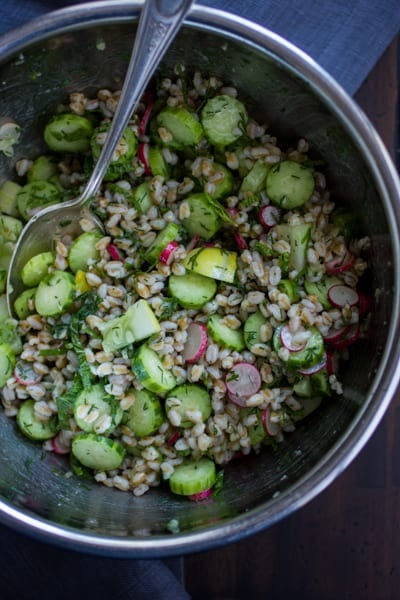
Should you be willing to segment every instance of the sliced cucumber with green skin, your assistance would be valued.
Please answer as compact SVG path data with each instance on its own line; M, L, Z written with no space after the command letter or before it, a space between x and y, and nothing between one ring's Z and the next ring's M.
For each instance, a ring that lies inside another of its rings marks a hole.
M134 390L135 399L133 404L128 410L124 420L125 425L138 437L143 437L148 436L156 432L163 422L165 418L162 406L160 400L157 395L147 390Z
M149 210L153 203L151 198L150 189L148 182L143 182L134 189L132 196L132 201L134 206L139 213L142 214L146 213Z
M0 344L6 344L10 347L14 354L19 354L22 350L22 343L21 338L18 331L18 321L12 318L8 318L0 323Z
M216 247L205 247L193 249L189 252L183 262L184 266L189 270L204 276L229 283L233 283L235 278L237 267L237 253Z
M267 320L260 311L256 311L249 316L246 320L244 324L244 340L246 347L251 350L252 345L262 343L260 332L262 326L266 324Z
M145 344L144 344L135 351L132 360L132 372L145 389L158 393L162 393L167 392L176 386L176 379L171 370L164 367L157 353Z
M87 151L90 145L90 140L93 133L93 126L92 121L85 117L71 113L55 115L46 125L44 131L44 139L50 149L56 152L67 153L79 153Z
M144 257L147 262L152 263L157 262L164 248L172 241L176 240L179 233L179 226L175 223L169 222L163 230L158 233L154 241L146 251Z
M11 346L7 343L0 343L0 388L4 386L9 378L12 376L16 361L15 354Z
M0 269L7 273L10 263L12 255L14 250L15 244L14 242L6 242L2 243L0 239Z
M211 144L218 146L226 146L238 140L244 133L248 121L248 117L246 109L242 102L231 96L222 94L208 100L201 111L201 120L205 134Z
M49 267L54 263L55 257L52 252L42 252L32 257L26 262L21 271L21 279L25 286L30 287L36 287L40 282L48 273Z
M190 216L181 220L182 224L188 232L190 236L198 236L203 239L208 240L212 238L218 231L222 224L220 215L223 208L221 204L221 212L215 204L215 202L207 193L198 193L189 195L185 200L189 207L190 211Z
M133 159L138 149L138 140L135 134L130 127L126 127L118 143L118 148L114 153L111 161L104 176L104 181L115 181L122 178L133 170ZM94 161L98 160L104 144L98 142L99 136L107 136L110 128L111 122L101 123L94 131L90 141L90 146Z
M279 224L274 227L277 234L277 239L282 239L288 242L290 246L289 260L288 264L289 270L295 270L299 274L303 272L307 265L307 250L311 239L312 225L307 223L292 224Z
M223 165L218 163L213 163L213 175L214 177L219 174L222 176L219 180L213 181L214 188L213 191L209 191L207 192L214 200L218 200L227 196L231 194L233 189L234 183L234 179L232 173L228 168ZM207 183L207 179L202 183Z
M26 184L17 194L17 204L18 210L23 219L27 221L36 213L41 209L47 206L60 202L62 198L59 188L50 181L35 181Z
M223 347L234 350L239 351L243 350L245 347L244 335L242 329L233 329L225 324L223 315L215 314L207 320L207 330L214 341Z
M332 308L332 305L329 299L328 295L329 287L343 283L337 278L333 276L331 277L326 277L317 282L312 282L305 278L304 285L305 292L309 295L315 295L322 306L326 309Z
M180 404L171 406L182 418L180 426L184 428L192 427L194 424L187 416L187 411L200 411L203 423L207 420L211 413L211 398L209 393L203 386L196 384L188 384L184 383L174 388L167 396L167 405L168 403L168 398L177 398L180 402Z
M170 166L166 161L162 152L158 147L154 146L150 146L148 152L148 160L150 171L153 176L160 176L167 180L170 178Z
M100 326L103 339L103 349L107 352L113 352L135 342L143 340L160 331L160 325L154 313L146 300L140 299L128 308L126 312L119 317L114 317Z
M279 291L287 295L289 299L291 304L298 302L300 300L299 287L296 281L291 279L281 279L279 283L278 282L278 287Z
M272 203L286 210L290 210L304 205L311 196L315 187L313 172L310 168L300 163L289 160L285 160L273 166L268 174L266 182L266 192Z
M46 155L41 155L34 160L31 167L29 169L27 175L27 180L29 183L35 181L41 181L48 180L57 175L58 171L57 167L57 163L55 157Z
M117 441L110 438L92 433L80 433L73 437L71 451L75 458L84 466L99 471L107 471L116 469L120 467L124 459L126 451L123 445Z
M204 135L203 128L199 120L196 119L193 113L182 107L172 107L168 106L157 115L156 120L157 126L166 129L171 135L173 139L169 142L163 142L165 145L180 149L186 146L194 146L200 143Z
M39 284L36 290L34 300L36 309L39 314L46 317L51 316L56 316L61 314L70 307L74 300L75 296L75 281L72 275L68 272L56 270L45 277Z
M212 487L216 481L216 468L214 462L208 458L204 457L198 460L187 460L175 467L174 471L169 480L170 490L175 494L188 496L202 492Z
M21 221L14 217L8 215L0 214L0 240L7 242L16 242L22 230L23 225Z
M82 271L86 271L90 265L94 264L99 260L100 254L96 247L97 243L103 238L102 233L90 231L89 232L85 232L80 235L74 240L69 248L68 257L68 261L71 271L75 273L80 270Z
M34 299L36 292L36 287L24 291L17 297L14 303L14 309L16 314L19 319L25 319L34 311L30 309L31 300L33 300L33 307L34 305Z
M33 440L40 441L44 441L53 437L57 432L57 419L56 415L51 416L47 421L41 421L36 417L34 409L35 401L32 399L28 399L22 403L18 410L16 419L18 427L24 435Z
M303 349L289 352L288 359L284 361L288 368L296 370L298 369L310 367L318 363L322 358L324 351L324 340L320 332L314 327L310 327L310 335ZM281 348L283 347L281 341L281 332L282 326L279 326L275 331L273 337L273 344L274 350L278 353Z
M168 286L169 294L178 301L183 308L190 309L199 309L212 299L216 293L217 289L217 285L214 279L192 272L188 272L182 276L172 275L169 277Z
M264 190L268 173L273 166L261 160L257 160L252 167L247 175L243 178L242 183L239 190L243 193L248 192L255 194L259 193Z
M17 207L17 194L22 190L22 186L11 180L6 180L3 184L0 189L0 213L4 213L13 217L18 217L20 214Z
M73 412L75 420L79 428L86 432L98 432L98 427L102 427L104 420L110 418L108 427L100 432L103 434L109 434L115 430L122 420L123 412L115 398L106 393L102 384L95 384L89 388L86 388L79 393L74 403Z

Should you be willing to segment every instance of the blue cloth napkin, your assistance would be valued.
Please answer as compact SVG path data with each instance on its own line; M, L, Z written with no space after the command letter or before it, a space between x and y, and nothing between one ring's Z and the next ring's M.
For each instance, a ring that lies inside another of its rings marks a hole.
M316 60L351 94L355 92L400 29L400 0L200 0L203 4L232 12L273 30L301 48ZM185 600L190 597L185 591L177 561L137 561L92 557L49 547L0 526L0 564L1 596L2 600L31 600L35 598L65 600L69 598L102 598L146 600ZM80 0L2 0L0 7L0 34L48 11L77 3Z

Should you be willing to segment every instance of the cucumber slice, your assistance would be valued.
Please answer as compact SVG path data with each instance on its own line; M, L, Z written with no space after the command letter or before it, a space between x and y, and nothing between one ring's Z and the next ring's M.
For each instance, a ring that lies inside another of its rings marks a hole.
M179 226L175 223L169 222L163 230L159 232L155 239L145 253L144 258L148 263L153 263L157 262L163 250L168 244L176 239L178 235L179 231Z
M311 196L314 190L314 178L312 170L301 163L289 160L275 164L268 173L266 184L266 192L272 203L286 210L290 210L304 205Z
M158 355L154 350L144 344L135 351L132 360L132 370L134 375L145 389L158 393L168 392L176 386L176 379L172 372L164 367Z
M16 419L18 426L23 434L32 440L41 441L47 440L53 437L57 432L57 418L55 414L46 421L41 421L36 416L34 410L35 401L32 399L28 399L19 407Z
M16 314L18 318L22 320L27 318L30 313L31 315L33 311L30 307L30 302L32 299L34 304L34 299L36 292L36 287L24 291L17 297L14 303L14 309Z
M0 239L0 269L7 273L13 252L15 245L13 242L7 242L1 243Z
M159 113L156 118L157 126L164 128L171 134L172 138L171 142L163 142L168 146L179 149L185 146L194 146L200 143L204 134L202 125L191 112L181 107L172 107L168 106Z
M0 322L1 322L9 318L9 314L7 302L7 298L5 294L1 294L0 297Z
M45 127L44 132L44 139L50 149L56 152L67 153L79 153L87 151L90 145L90 140L93 133L93 126L92 121L85 117L70 113L64 113L52 117Z
M21 338L18 332L18 321L12 318L7 318L2 322L0 324L0 344L6 343L10 347L14 354L19 354L22 350L22 343Z
M34 181L26 184L17 194L17 204L18 210L22 218L27 221L36 213L41 209L45 207L62 201L62 197L59 188L50 181Z
M163 156L162 152L159 148L154 146L150 146L148 152L148 160L150 171L153 176L160 176L167 180L170 178L170 167Z
M183 276L170 275L168 285L169 294L178 301L183 308L190 309L199 309L213 298L217 290L217 285L214 279L205 276L194 272L188 272Z
M19 217L19 212L17 206L17 194L22 190L22 186L10 180L6 180L0 189L0 213L4 213L13 217Z
M0 239L4 242L16 242L22 230L23 225L21 221L14 217L7 215L2 214L0 217Z
M100 327L103 339L103 349L107 352L113 352L135 342L140 341L160 331L160 325L154 313L146 300L141 299L128 308L125 314L119 317L114 318L106 322Z
M272 165L265 162L261 160L257 160L252 167L248 173L243 179L240 188L240 192L244 193L248 193L257 194L264 190L266 184L267 176L272 167Z
M36 309L39 314L43 316L56 316L61 314L70 307L74 300L75 296L75 285L73 276L68 272L56 270L45 277L39 284L36 290L34 300Z
M308 295L315 295L322 306L326 309L332 308L332 305L328 297L328 293L330 286L337 285L342 283L338 278L334 277L326 277L317 282L311 282L305 279L304 284L304 289Z
M132 201L136 209L140 214L144 214L149 210L153 203L151 197L149 184L147 182L143 182L134 189L132 196Z
M21 278L25 286L30 287L36 287L40 282L48 273L49 267L54 263L55 257L52 252L42 252L32 257L26 262L21 271Z
M117 150L114 154L104 177L104 181L115 181L122 178L133 170L132 162L138 148L138 139L130 127L126 127L119 141ZM90 145L94 161L98 160L104 144L99 144L98 140L98 136L108 135L111 123L107 122L102 124L94 130L93 134L90 141Z
M298 302L300 299L299 289L298 285L295 280L291 279L281 279L278 285L279 291L286 294L289 298L291 304Z
M27 181L30 183L34 181L41 181L48 180L57 175L58 171L57 166L57 162L53 156L41 155L34 160L31 167L29 169L27 175Z
M91 231L83 233L74 240L69 248L68 259L69 266L73 273L75 273L79 270L86 271L90 265L94 264L98 261L100 256L99 252L96 248L96 245L99 241L103 237L101 233Z
M250 350L253 345L257 344L262 342L260 335L260 329L267 321L266 319L260 311L256 311L249 316L246 320L244 324L244 340L246 347Z
M86 432L99 433L98 429L102 427L106 419L108 426L100 432L103 434L109 434L115 430L122 420L123 412L115 398L106 393L102 384L96 384L88 388L86 388L79 393L74 403L73 412L75 420L79 428Z
M322 358L324 351L324 340L320 332L315 327L310 328L311 334L304 348L298 351L289 352L289 356L285 363L289 369L298 369L310 367L318 363ZM277 353L282 347L280 332L283 326L279 326L275 331L273 337L273 348Z
M168 394L167 398L176 398L180 401L180 405L172 407L181 417L181 427L186 428L192 427L194 424L191 420L187 418L187 411L200 411L203 423L207 420L211 413L211 400L209 392L203 387L197 384L183 384L176 387Z
M213 461L205 457L198 460L187 460L180 465L176 466L174 471L169 480L170 490L174 493L180 495L190 495L199 493L212 487L216 481L216 468Z
M144 437L155 433L164 421L164 414L160 400L155 394L145 390L134 390L135 399L133 404L128 411L125 424L137 437Z
M73 439L71 448L73 456L84 466L99 471L107 471L116 469L120 467L125 457L125 449L123 445L117 441L104 436L91 433L79 433Z
M8 343L4 342L5 343L0 343L0 388L4 386L9 378L12 376L14 367L16 362L16 359L14 351Z
M207 320L207 329L213 340L225 348L240 351L245 348L245 343L242 329L233 329L224 323L224 317L218 314L214 314Z
M282 239L286 241L290 244L290 250L288 266L290 270L295 270L299 274L303 272L307 265L307 251L311 237L312 225L308 223L293 224L295 225L285 224L279 224L275 226L278 239Z
M248 120L247 112L244 105L237 99L227 95L222 94L208 100L203 108L201 115L201 120L205 134L211 144L218 146L226 146L233 143L241 137L245 131Z
M222 223L221 218L221 214L225 209L220 205L216 205L217 201L212 199L207 193L197 193L186 197L185 202L189 205L190 215L188 218L182 219L182 223L185 228L191 237L198 236L203 239L208 240L214 236L220 228Z
M237 266L237 255L235 252L227 251L217 247L203 247L205 248L194 249L188 253L184 261L184 266L189 270L210 278L230 283L234 282Z
M214 190L207 192L214 200L218 200L227 196L232 193L233 188L234 184L234 179L231 171L225 166L219 163L213 163L213 177L219 175L222 177L214 182ZM203 185L208 182L208 178L202 178Z

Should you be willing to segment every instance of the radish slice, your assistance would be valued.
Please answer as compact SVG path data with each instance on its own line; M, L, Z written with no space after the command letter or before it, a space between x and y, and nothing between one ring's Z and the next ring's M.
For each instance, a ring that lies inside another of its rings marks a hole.
M303 368L299 369L298 370L299 373L305 376L310 376L318 372L327 367L327 358L326 353L321 360L317 363L307 368Z
M188 336L183 351L183 358L188 363L193 363L199 360L203 355L207 347L208 341L207 328L203 323L193 322L188 326Z
M329 344L334 348L339 350L343 349L356 342L359 338L360 328L358 323L347 326L341 331L341 335L336 337L332 340L330 338ZM326 340L326 336L324 339Z
M150 118L151 113L153 109L154 104L152 101L146 108L140 121L138 128L138 133L140 137L144 135L147 127L148 122Z
M146 175L151 175L151 173L148 156L149 154L149 144L147 143L142 143L138 145L137 157L138 155L139 160L143 165L145 172Z
M324 337L325 342L328 344L333 344L339 341L346 333L348 329L348 326L344 326L338 329L330 329L328 333Z
M245 240L242 235L238 232L235 232L234 235L235 239L239 249L242 250L246 250L247 248L247 244Z
M357 304L359 300L359 296L357 291L350 287L345 285L339 284L335 284L329 288L328 293L328 298L332 305L339 308L342 308L346 306L353 306Z
M289 327L287 325L281 328L280 335L280 339L283 346L291 352L297 352L304 349L310 336L310 332L306 330L300 330L294 333L290 331Z
M119 249L113 244L111 243L107 245L107 251L112 259L113 260L117 261L121 261L123 260L123 256L121 255Z
M326 368L328 375L336 374L338 371L339 363L339 359L338 355L334 352L328 350L326 353Z
M335 257L325 263L325 268L327 274L331 275L343 272L353 267L354 261L354 257L348 250L345 255L341 257Z
M242 362L235 365L226 376L225 383L230 400L240 406L246 406L246 399L258 392L261 386L261 378L260 373L256 367L250 363Z
M271 436L275 436L279 433L281 429L279 423L273 422L271 420L271 412L270 407L266 407L263 411L261 421L262 419L262 424L267 435Z
M188 496L189 499L193 501L201 501L209 497L212 493L212 488L209 488L201 492L193 494Z
M280 221L281 217L281 212L279 208L275 206L271 205L267 205L262 207L259 214L259 218L260 222L264 227L269 228L273 227Z
M67 454L70 452L70 448L66 446L64 442L61 440L59 435L58 435L50 439L50 441L52 446L52 448L55 453L60 455Z
M37 373L34 369L32 363L22 360L18 360L15 366L14 371L14 377L17 382L21 385L28 386L37 384L42 380L42 376Z
M187 246L186 251L188 253L196 247L200 239L201 238L197 235L194 235L193 237Z
M159 260L164 264L168 265L172 262L173 256L174 253L179 246L179 245L176 241L171 241L165 246L160 255Z

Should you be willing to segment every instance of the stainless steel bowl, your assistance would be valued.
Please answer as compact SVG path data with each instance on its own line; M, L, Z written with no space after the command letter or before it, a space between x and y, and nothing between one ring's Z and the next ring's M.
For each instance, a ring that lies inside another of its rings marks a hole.
M327 176L335 198L351 204L372 244L369 275L371 290L377 291L369 335L356 348L342 375L345 390L343 398L328 403L292 435L278 452L267 452L226 467L223 491L212 502L195 503L173 496L160 487L139 498L68 476L68 464L54 454L43 455L42 450L19 435L13 421L0 414L0 519L6 524L28 534L53 543L88 552L125 557L157 557L182 554L221 545L262 530L302 506L332 482L354 458L374 431L393 395L399 379L399 252L400 189L395 170L378 136L364 115L340 87L305 54L269 31L232 15L196 6L162 66L167 72L177 62L213 74L237 86L258 117L268 121L281 138L305 136L327 166ZM115 0L88 4L54 12L0 38L1 87L0 116L10 116L22 125L22 139L13 160L0 156L0 183L12 175L16 158L38 154L42 148L41 132L46 118L71 90L93 90L100 87L119 88L124 75L140 3Z

